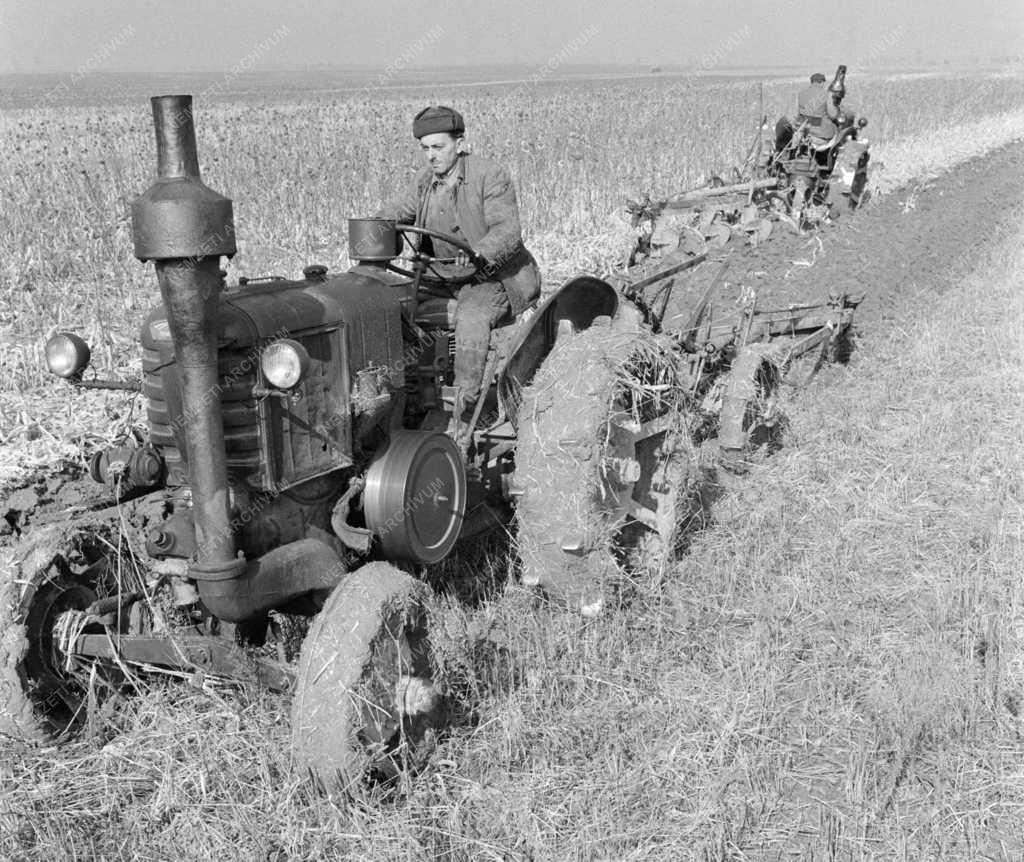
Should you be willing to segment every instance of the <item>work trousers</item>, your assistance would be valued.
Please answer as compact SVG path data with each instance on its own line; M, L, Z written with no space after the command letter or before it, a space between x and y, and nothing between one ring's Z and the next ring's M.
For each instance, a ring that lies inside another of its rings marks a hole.
M501 282L486 282L478 284L469 284L460 288L455 311L455 340L454 385L460 392L464 404L474 403L480 397L492 327L510 312L510 301Z

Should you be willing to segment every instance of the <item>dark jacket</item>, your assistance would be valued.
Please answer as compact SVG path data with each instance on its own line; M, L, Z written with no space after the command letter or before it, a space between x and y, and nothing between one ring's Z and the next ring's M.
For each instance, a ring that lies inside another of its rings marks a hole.
M834 121L838 117L839 111L832 101L831 96L824 84L810 84L799 92L797 98L797 113L796 122L799 124L806 121L810 131L814 136L825 139L831 139L837 130Z
M409 223L462 237L491 266L481 280L502 282L514 314L518 314L538 297L540 292L540 274L534 259L523 243L515 190L508 172L495 163L474 155L462 154L453 170L451 193L453 205L450 219L443 224L424 224L428 198L435 178L429 166L420 170L411 185L385 207L384 214L400 223ZM436 241L433 248L437 256L454 256L455 248Z

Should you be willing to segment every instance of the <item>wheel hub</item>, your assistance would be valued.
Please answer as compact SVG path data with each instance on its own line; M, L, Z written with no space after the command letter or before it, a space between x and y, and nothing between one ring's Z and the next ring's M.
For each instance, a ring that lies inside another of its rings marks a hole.
M25 621L29 649L24 658L23 672L32 685L36 701L43 715L55 731L60 732L72 723L80 706L81 697L76 680L64 672L62 659L55 644L54 629L61 615L68 611L81 611L97 600L95 592L87 586L55 580L42 585L31 598Z

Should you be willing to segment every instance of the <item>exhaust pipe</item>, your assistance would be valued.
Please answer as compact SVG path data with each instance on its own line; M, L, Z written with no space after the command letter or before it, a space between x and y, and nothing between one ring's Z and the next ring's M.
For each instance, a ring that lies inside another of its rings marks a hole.
M201 580L197 582L200 597L207 610L219 619L234 623L243 622L269 610L288 606L304 599L309 599L302 608L289 608L290 612L311 616L319 610L324 597L332 591L346 575L347 567L331 547L319 539L305 538L279 547L248 563L244 577L228 580Z
M156 181L131 204L135 255L141 261L154 261L181 377L182 418L196 526L197 560L190 565L189 576L200 582L236 579L245 569L245 560L238 557L230 513L217 358L216 330L220 288L219 257L236 254L232 202L201 182L190 95L171 95L151 98L157 144L158 164Z
M182 423L188 460L196 541L196 560L189 564L188 576L197 582L199 594L210 613L227 622L242 622L270 609L307 597L329 592L345 575L345 565L330 546L315 539L302 539L283 546L247 563L237 549L230 512L217 357L217 320L221 282L219 258L236 253L232 202L202 184L200 177L190 95L153 97L152 102L158 157L157 181L132 203L135 255L142 261L154 260L181 378Z

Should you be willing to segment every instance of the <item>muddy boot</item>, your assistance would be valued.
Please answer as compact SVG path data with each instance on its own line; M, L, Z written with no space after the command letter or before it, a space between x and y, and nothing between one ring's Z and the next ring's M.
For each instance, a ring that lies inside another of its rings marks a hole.
M472 420L473 408L480 396L483 376L485 371L488 349L486 342L482 347L471 345L456 348L454 367L455 375L454 381L456 393L452 408L452 417L449 427L449 434L458 442L473 431L469 426Z
M465 403L475 403L479 396L488 355L488 342L484 341L481 345L472 344L468 345L456 345L456 349L454 361L454 386L461 391Z

